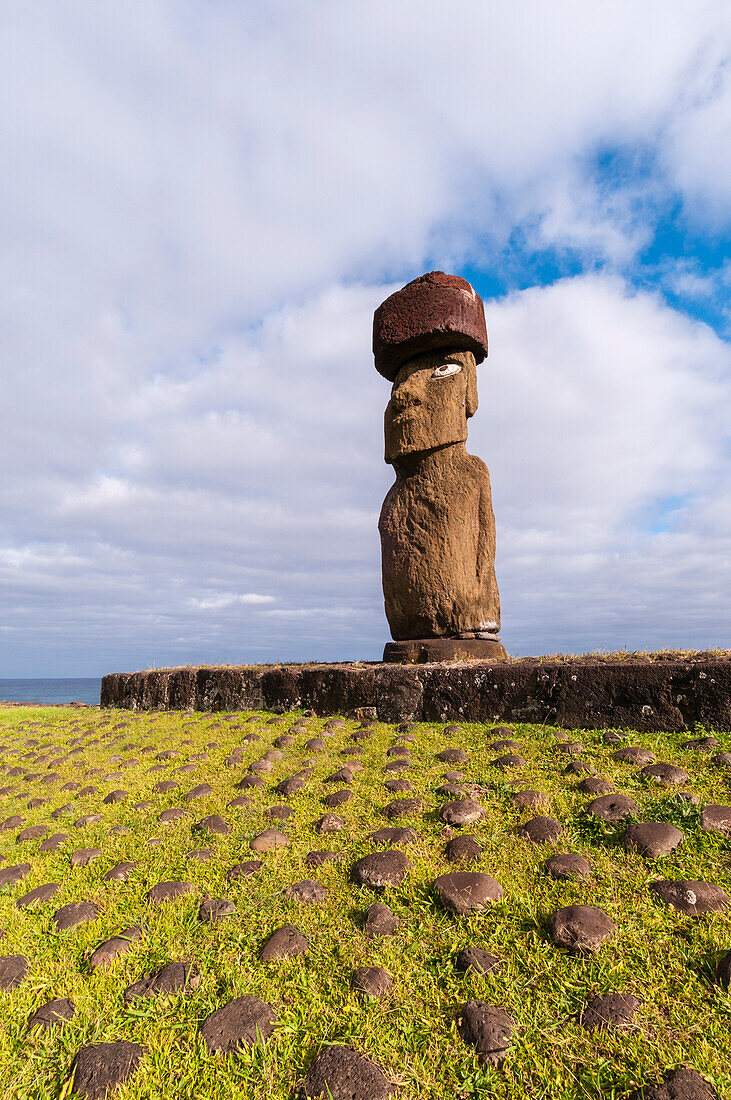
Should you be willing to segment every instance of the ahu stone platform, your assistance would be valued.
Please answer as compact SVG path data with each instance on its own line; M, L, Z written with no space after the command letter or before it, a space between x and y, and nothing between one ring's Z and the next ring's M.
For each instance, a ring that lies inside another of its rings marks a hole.
M493 662L405 665L362 663L196 667L109 674L102 679L101 706L143 710L235 711L260 709L281 712L303 709L318 715L347 714L389 722L400 721L531 722L576 729L619 728L653 731L685 731L700 725L707 729L731 730L731 657L700 653L693 656L530 658Z

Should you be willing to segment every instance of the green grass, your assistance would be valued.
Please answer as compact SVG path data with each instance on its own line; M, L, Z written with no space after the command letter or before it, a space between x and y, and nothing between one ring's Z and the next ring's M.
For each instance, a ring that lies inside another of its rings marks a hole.
M247 841L269 824L263 810L282 799L272 792L276 782L300 769L306 740L320 731L325 719L308 719L308 734L298 734L247 809L226 809L238 779L294 720L289 714L281 725L241 725L249 715L151 714L29 707L0 710L0 744L26 752L25 737L65 750L71 737L114 736L117 742L94 744L53 767L62 778L52 786L0 773L0 787L10 785L22 796L0 795L0 821L17 812L27 825L45 823L70 838L56 853L39 853L39 841L16 844L17 829L0 834L1 866L30 861L33 871L22 883L0 889L0 955L23 954L31 961L27 979L12 992L0 992L0 1097L70 1098L70 1071L75 1052L86 1043L124 1039L140 1042L148 1051L135 1078L115 1094L115 1100L217 1100L225 1098L289 1098L322 1043L348 1043L374 1058L398 1085L401 1100L481 1097L577 1100L619 1097L684 1061L712 1080L720 1095L731 1095L731 996L712 984L709 973L720 953L731 948L731 911L692 921L655 901L647 886L656 877L706 879L731 892L729 840L699 830L697 807L680 808L669 791L645 786L636 767L614 761L598 730L573 733L599 772L640 804L643 819L668 819L685 830L687 840L672 856L653 865L617 845L622 829L602 829L581 812L591 799L575 791L579 777L565 775L550 729L513 724L528 765L506 777L490 765L489 726L466 724L462 735L445 736L442 724L417 724L408 778L424 801L423 817L398 821L416 827L420 839L406 850L414 866L402 887L382 895L402 920L396 936L369 942L359 928L359 917L377 895L349 884L349 867L372 847L367 834L386 823L381 808L394 797L383 789L385 750L395 742L394 727L379 723L361 758L351 801L336 810L347 822L341 835L319 837L312 825L324 811L322 778L339 768L357 722L350 721L313 758L315 776L291 800L296 816L280 827L293 838L290 848L269 853L259 874L232 884L224 876L234 863L254 857ZM436 788L448 768L435 754L452 743L470 751L465 780L498 786L483 795L486 820L469 830L485 849L479 867L503 883L506 898L488 912L459 919L438 908L430 887L447 869ZM556 850L581 852L595 869L588 884L556 883L542 869L551 847L535 847L515 834L516 825L534 815L514 812L506 778L550 795L550 812L566 827ZM208 1013L247 992L273 1005L281 1022L266 1045L226 1057L207 1054L198 1030ZM505 1007L518 1024L510 1054L501 1070L482 1066L459 1038L455 1022L461 1005L472 997ZM544 931L546 915L571 902L600 906L616 921L620 934L591 959L573 957L553 946ZM687 769L700 803L730 803L729 775L701 754L679 748L684 735L631 733L629 741ZM130 983L177 957L195 960L203 976L194 992L124 1005L122 994ZM590 995L609 991L633 992L642 1004L632 1030L586 1033L574 1019ZM256 955L265 938L283 923L297 924L312 942L307 956L263 966ZM90 972L86 961L94 946L134 922L144 925L146 935L105 971ZM395 978L391 995L369 1003L349 987L354 968L382 964ZM45 1032L26 1032L29 1016L54 997L70 997L78 1009L72 1022ZM503 958L503 968L488 976L456 973L453 956L470 941ZM87 898L103 911L97 920L56 935L51 917L58 906ZM325 905L306 907L282 900L285 886L312 877L329 888ZM179 878L194 884L193 894L155 909L144 893L158 881ZM237 913L213 928L197 921L202 896L230 898ZM13 902L33 887L52 880L62 885L52 903L19 912ZM217 811L233 826L231 835L209 840L191 834L192 823ZM145 745L182 751L161 773L147 773L155 754L138 755ZM230 749L252 730L261 734L236 768L222 765ZM108 759L128 743L137 747L121 755L141 762L107 783L101 778L118 767ZM107 869L126 859L140 864L127 883L103 883ZM343 852L342 861L308 869L303 857L319 847ZM86 868L71 869L70 852L81 847L101 847L104 854ZM157 823L160 810L180 803L192 811L189 820L170 825ZM211 741L219 743L191 774L174 775L174 770ZM97 785L100 794L80 800L59 788L70 779ZM47 761L21 760L4 750L0 761L46 775ZM207 780L213 794L187 806L181 794ZM102 797L115 787L129 790L129 800L105 807ZM186 862L187 851L213 846L210 863ZM72 822L88 812L104 813L103 821L77 830ZM179 780L180 790L158 795L152 787L164 777ZM74 812L53 822L49 812L69 800ZM26 809L34 796L50 799L43 808ZM151 798L150 809L136 812L132 803ZM124 836L109 833L118 824L129 829Z

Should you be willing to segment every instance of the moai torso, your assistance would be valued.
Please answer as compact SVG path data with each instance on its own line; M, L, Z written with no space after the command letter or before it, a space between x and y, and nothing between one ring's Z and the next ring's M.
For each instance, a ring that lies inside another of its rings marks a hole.
M498 632L500 608L494 565L495 529L488 469L480 459L467 453L461 443L436 452L413 464L402 465L383 505L379 522L382 552L382 576L386 614L394 640Z
M382 551L382 579L386 614L394 640L399 641L434 639L482 639L499 647L500 603L495 574L495 529L489 473L482 461L466 452L467 421L477 409L476 364L487 355L487 337L481 300L464 280L435 271L412 282L384 302L374 317L374 351L377 369L394 384L385 415L385 460L394 466L396 479L383 504L379 523Z

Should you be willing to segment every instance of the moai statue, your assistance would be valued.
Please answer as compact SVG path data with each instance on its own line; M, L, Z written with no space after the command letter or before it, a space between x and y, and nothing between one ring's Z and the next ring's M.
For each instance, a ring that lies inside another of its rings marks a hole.
M467 421L478 409L476 367L488 354L483 302L465 279L434 271L411 282L384 301L374 314L373 347L376 369L394 385L385 414L385 461L394 467L397 479L385 498L379 521L382 552L382 577L386 614L394 641L385 646L384 661L403 662L490 659L507 655L499 639L500 605L495 573L495 528L489 472L482 460L466 453Z

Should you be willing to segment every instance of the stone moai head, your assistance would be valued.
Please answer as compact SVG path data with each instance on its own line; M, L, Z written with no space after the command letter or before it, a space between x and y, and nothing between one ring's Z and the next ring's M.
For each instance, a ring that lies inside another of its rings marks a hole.
M392 395L385 413L385 461L392 464L403 457L427 452L467 440L467 421L477 410L476 365L487 355L487 335L482 301L467 281L459 277L433 271L413 281L384 301L374 315L373 346L376 368L393 383Z

